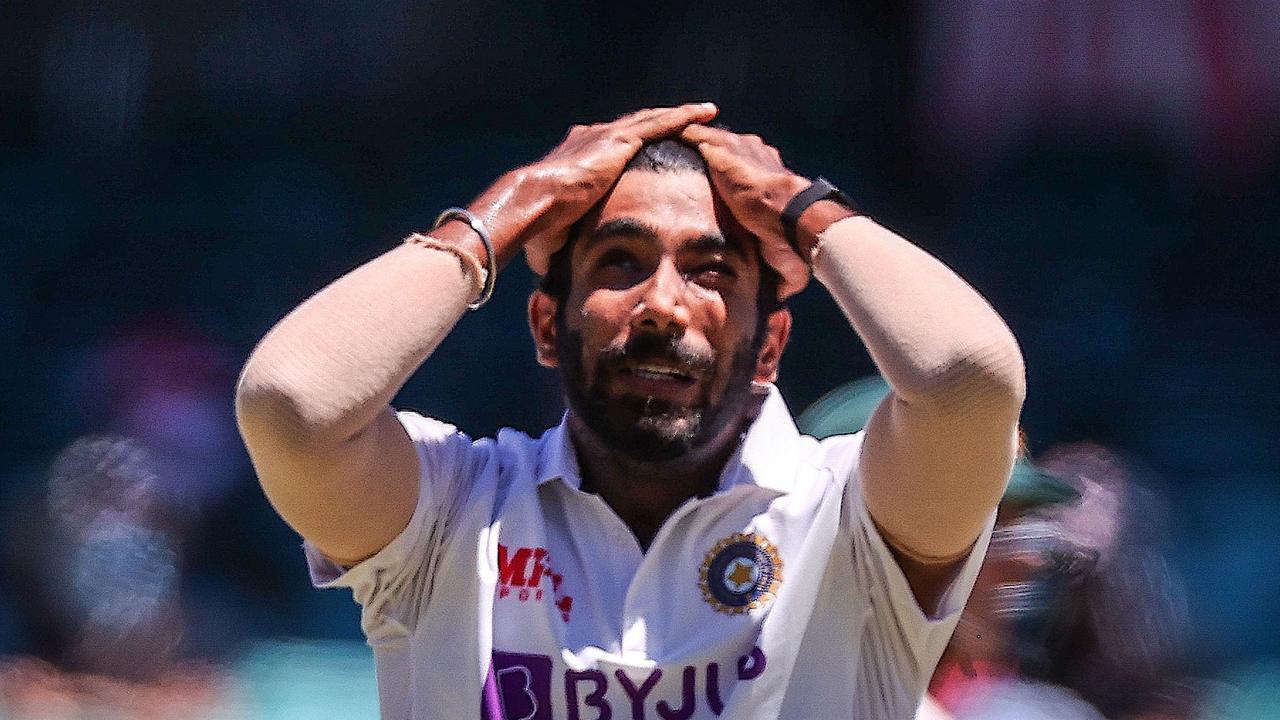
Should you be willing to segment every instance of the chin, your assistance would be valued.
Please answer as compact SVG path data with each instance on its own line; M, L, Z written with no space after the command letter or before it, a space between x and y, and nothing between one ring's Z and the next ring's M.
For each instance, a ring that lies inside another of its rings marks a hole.
M655 463L675 460L695 451L707 441L703 435L703 413L702 409L661 407L653 400L634 398L622 398L597 406L604 416L598 419L603 421L592 424L606 444L621 454L639 462Z
M598 379L608 377L608 366L598 358L593 379L586 374L580 333L566 332L560 336L559 352L567 403L571 411L601 443L623 458L642 463L664 463L695 455L711 447L741 425L750 403L750 385L754 370L755 348L745 344L735 352L732 365L724 381L717 375L706 377L701 397L692 404L678 406L657 398L631 395L612 396ZM722 387L719 392L712 392L713 387Z

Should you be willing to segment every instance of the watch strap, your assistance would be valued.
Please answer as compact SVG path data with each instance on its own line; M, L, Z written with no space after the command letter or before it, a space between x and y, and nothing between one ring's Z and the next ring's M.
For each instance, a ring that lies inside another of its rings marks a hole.
M781 223L789 243L799 254L800 250L797 234L798 221L803 212L814 203L826 199L831 199L843 205L856 212L857 208L851 199L829 181L822 177L818 177L809 187L796 194L785 206L780 217Z

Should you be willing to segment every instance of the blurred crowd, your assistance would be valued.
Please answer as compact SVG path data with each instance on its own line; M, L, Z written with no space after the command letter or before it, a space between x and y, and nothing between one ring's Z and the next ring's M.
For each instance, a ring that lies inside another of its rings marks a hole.
M990 720L1079 719L1172 720L1204 717L1207 684L1186 674L1188 632L1183 585L1164 555L1165 508L1159 497L1134 481L1133 472L1116 454L1097 445L1075 444L1054 448L1043 458L1043 469L1080 494L1070 498L1006 499L1001 506L992 543L973 596L931 686L933 709L922 717Z
M1167 560L1168 510L1166 501L1140 478L1138 468L1115 452L1093 443L1067 443L1050 448L1033 464L1023 436L1019 456L999 508L989 549L960 623L934 675L929 692L916 720L1183 720L1216 717L1207 713L1217 689L1188 672L1189 631L1183 582ZM872 376L840 386L818 400L797 419L801 430L818 438L860 430L889 389L882 377Z
M354 619L344 606L328 613L289 579L298 572L298 539L272 519L242 452L228 401L238 361L226 348L175 323L154 319L100 347L68 375L87 411L101 423L98 430L69 442L3 509L4 542L0 549L6 600L0 611L12 625L5 651L26 650L26 654L0 661L0 718L120 717L125 718L264 717L246 698L245 679L236 674L257 637L333 637Z
M1280 533L1280 331L1280 1L819 2L803 14L773 3L651 5L642 15L606 4L386 1L375 4L75 3L0 5L0 350L0 713L0 718L357 717L372 714L372 663L358 644L357 608L345 594L310 591L296 536L275 517L255 483L233 423L232 391L240 362L274 320L326 281L428 224L441 207L464 202L494 176L550 147L567 128L646 105L706 97L717 101L729 125L763 134L802 173L831 177L875 216L943 258L991 299L1023 343L1031 388L1023 419L1031 442L1002 507L988 562L920 718L1280 718ZM537 372L521 317L532 276L517 261L502 274L493 303L465 320L432 360L434 385L411 379L399 401L483 436L506 424L535 432L556 422L561 407L554 378ZM796 411L871 366L831 301L815 288L791 301L797 321L779 385ZM285 667L313 685L271 680ZM325 695L334 681L352 692Z

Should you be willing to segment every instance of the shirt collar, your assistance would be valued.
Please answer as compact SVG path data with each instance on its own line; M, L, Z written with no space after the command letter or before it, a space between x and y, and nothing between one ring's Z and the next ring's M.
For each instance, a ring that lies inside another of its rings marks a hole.
M546 431L541 439L542 446L538 458L537 484L541 485L554 480L559 479L574 489L580 489L581 485L580 471L570 437L568 425L568 411L563 414L560 424Z
M724 492L741 485L756 486L784 494L793 489L800 456L800 436L787 406L776 386L768 384L766 397L755 420L751 424L743 440L721 473L718 492ZM574 489L581 489L580 470L570 436L567 411L559 425L548 430L541 439L542 445L538 460L537 481L539 485L558 479Z

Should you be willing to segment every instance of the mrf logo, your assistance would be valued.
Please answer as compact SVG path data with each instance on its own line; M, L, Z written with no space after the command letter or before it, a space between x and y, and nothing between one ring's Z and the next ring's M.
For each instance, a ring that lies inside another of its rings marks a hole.
M499 577L496 591L498 599L513 599L519 602L543 602L547 596L554 598L554 603L564 622L569 622L573 599L562 592L563 575L552 568L548 551L541 547L520 547L512 549L504 544L498 544L498 561Z

